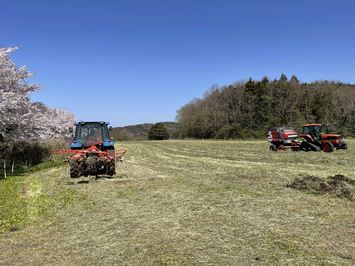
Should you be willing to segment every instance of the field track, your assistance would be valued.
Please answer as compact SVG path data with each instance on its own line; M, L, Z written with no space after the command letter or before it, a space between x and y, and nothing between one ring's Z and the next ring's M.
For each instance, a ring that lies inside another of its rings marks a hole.
M70 179L65 167L52 168L21 177L14 177L29 221L16 228L5 230L0 234L0 264L60 265L141 264L148 265L165 264L230 265L261 264L338 264L351 265L355 259L354 249L355 211L354 201L329 195L316 195L289 188L285 185L298 177L309 175L324 177L341 173L355 180L355 141L351 139L349 151L342 150L329 154L321 152L270 152L266 141L175 141L131 142L118 143L117 147L129 150L116 178L89 178Z

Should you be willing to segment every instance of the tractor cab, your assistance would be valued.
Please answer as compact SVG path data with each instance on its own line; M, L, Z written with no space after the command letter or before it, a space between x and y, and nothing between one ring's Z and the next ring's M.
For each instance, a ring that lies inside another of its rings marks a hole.
M310 134L317 138L321 138L321 135L324 134L329 134L329 129L328 125L320 124L307 124L303 126L303 129L302 134Z
M84 121L74 124L76 125L74 139L71 145L71 149L83 149L92 146L97 146L101 150L110 150L114 149L114 141L110 138L110 134L107 122L82 122Z

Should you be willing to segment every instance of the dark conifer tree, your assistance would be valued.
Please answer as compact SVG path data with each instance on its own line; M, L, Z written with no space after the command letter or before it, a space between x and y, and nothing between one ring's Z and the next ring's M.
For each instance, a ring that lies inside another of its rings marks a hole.
M148 136L149 140L164 140L169 139L169 133L165 127L163 123L156 123L156 124L152 126L149 132Z

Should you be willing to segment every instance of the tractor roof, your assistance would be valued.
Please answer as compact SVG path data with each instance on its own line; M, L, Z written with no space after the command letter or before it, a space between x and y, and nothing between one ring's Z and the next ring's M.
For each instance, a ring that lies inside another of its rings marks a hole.
M87 124L100 124L105 125L103 124L109 125L109 124L108 122L100 121L80 121L74 124L77 125L82 124L80 125Z
M304 126L320 126L323 124L317 124L313 123L315 124L304 124Z

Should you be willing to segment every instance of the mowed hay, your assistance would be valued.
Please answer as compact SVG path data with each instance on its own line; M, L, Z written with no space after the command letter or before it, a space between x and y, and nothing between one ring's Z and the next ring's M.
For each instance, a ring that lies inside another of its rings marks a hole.
M312 176L325 178L339 174L344 175L335 179L355 178L355 140L349 140L349 149L336 151L332 153L317 152L294 152L290 151L276 152L269 151L267 141L167 141L118 142L116 147L129 150L115 178L84 177L73 180L60 169L53 169L33 175L29 179L41 184L41 192L51 197L52 192L60 195L67 191L73 192L71 199L46 216L27 227L19 227L17 231L0 234L0 265L241 265L351 265L355 257L353 236L355 216L354 202L345 198L328 195L321 196L285 187L297 177ZM17 181L28 180L28 175ZM61 198L67 199L66 192ZM24 197L29 200L34 197Z
M350 179L350 178L343 175L337 174L339 175L329 176L327 179L316 176L306 176L302 178L297 178L292 182L286 185L288 187L302 191L306 191L315 194L321 195L325 194L329 194L337 196L337 197L346 198L350 200L355 200L355 180Z

